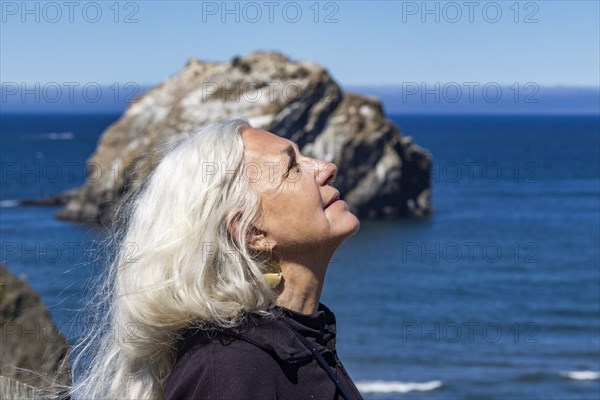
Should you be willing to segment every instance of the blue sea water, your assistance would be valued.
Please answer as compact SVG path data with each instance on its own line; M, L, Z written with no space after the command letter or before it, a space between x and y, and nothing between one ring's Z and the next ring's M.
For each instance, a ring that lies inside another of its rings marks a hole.
M600 399L600 124L598 116L533 116L397 115L391 117L401 130L433 154L432 183L435 212L430 218L393 221L361 221L361 230L343 244L330 264L322 298L338 318L338 348L342 361L368 399ZM57 207L15 207L16 199L45 196L80 185L85 177L85 161L94 150L101 132L119 115L16 115L1 117L0 152L2 160L0 206L1 258L15 274L25 277L40 294L62 331L72 340L78 335L73 322L88 280L99 270L93 239L102 236L101 228L52 219Z

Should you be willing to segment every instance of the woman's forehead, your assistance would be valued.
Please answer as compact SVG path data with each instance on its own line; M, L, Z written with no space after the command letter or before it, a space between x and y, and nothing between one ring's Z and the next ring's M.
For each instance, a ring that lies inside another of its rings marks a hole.
M286 150L293 142L269 132L263 130L252 128L248 128L242 132L242 137L245 149L250 155L258 157L271 156L275 156L279 157L286 154Z

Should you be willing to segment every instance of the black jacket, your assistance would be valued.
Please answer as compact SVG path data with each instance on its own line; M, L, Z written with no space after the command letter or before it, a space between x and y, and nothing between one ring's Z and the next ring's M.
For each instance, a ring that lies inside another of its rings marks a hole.
M292 331L285 321L311 342L326 360L351 399L363 399L338 358L335 347L336 333L336 323L334 314L320 302L317 313L306 315L278 306L274 310L280 315L277 319L263 317L257 314L248 314L245 322L237 330L196 330L187 332L181 342L176 363L167 381L165 395L166 400L217 399L231 400L238 399L251 400L294 399L329 400L342 398L334 382L319 364L313 354Z

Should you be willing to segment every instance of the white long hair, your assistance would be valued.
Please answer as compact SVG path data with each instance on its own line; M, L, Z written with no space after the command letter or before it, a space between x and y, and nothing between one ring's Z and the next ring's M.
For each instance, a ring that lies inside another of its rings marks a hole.
M260 216L259 198L244 175L242 130L250 126L246 119L236 118L213 123L172 145L147 179L127 204L119 208L109 239L116 247L93 301L95 316L82 340L75 348L73 359L73 383L70 393L72 399L161 399L164 395L165 384L175 362L175 345L180 332L191 325L230 328L241 322L246 311L271 316L276 297L263 277L264 267L255 254L247 248L247 234Z

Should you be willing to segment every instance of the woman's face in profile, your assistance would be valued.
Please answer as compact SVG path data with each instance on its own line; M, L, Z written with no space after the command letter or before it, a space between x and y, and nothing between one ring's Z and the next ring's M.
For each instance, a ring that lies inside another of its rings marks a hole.
M265 234L268 242L276 242L279 248L328 245L335 248L359 229L359 222L356 216L349 211L345 201L341 200L329 203L339 195L338 190L328 184L336 175L337 167L331 163L303 156L295 144L289 140L263 130L248 128L242 132L245 150L246 177L254 188L260 193L263 218L259 227Z

